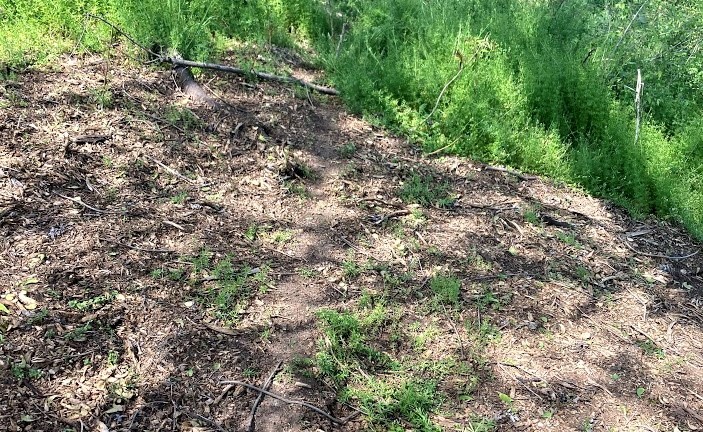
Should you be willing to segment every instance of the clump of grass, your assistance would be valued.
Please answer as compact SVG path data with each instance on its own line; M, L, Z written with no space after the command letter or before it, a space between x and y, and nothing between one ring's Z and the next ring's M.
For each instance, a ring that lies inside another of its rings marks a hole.
M269 285L268 280L268 268L253 269L247 266L235 268L233 264L233 255L228 255L217 259L213 253L204 249L198 256L192 258L194 282L200 283L199 275L205 275L207 280L211 280L215 283L207 285L198 298L211 315L226 324L235 323L248 306L254 294L266 291Z
M398 193L399 197L406 203L417 204L424 206L451 207L454 203L456 199L449 195L450 188L447 182L438 182L429 176L422 176L417 173L413 173L403 184Z
M342 158L348 159L352 158L355 154L357 150L357 148L356 144L352 142L349 142L345 144L339 149L339 153Z
M430 279L429 285L434 294L433 302L435 307L448 306L455 308L459 308L460 299L461 281L456 277L441 275L436 275Z

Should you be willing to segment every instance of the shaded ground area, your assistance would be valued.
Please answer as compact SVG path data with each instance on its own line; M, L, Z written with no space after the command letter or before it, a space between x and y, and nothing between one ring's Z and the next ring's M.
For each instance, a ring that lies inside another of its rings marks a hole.
M700 246L679 229L657 220L633 221L611 206L567 187L457 158L421 156L408 144L346 113L338 101L295 88L206 73L199 79L229 106L215 111L197 105L176 90L168 72L140 69L99 58L64 58L54 70L28 73L0 85L0 424L8 430L246 430L258 391L224 383L233 379L260 386L281 361L270 391L312 404L338 419L353 417L338 425L308 408L266 397L258 408L255 431L346 430L695 430L703 427L703 314ZM279 53L268 60L280 66L296 61Z

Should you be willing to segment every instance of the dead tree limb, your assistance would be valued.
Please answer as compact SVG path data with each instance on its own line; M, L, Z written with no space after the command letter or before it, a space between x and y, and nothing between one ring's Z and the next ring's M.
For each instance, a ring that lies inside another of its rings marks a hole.
M347 423L361 412L358 411L342 419L337 418L331 415L319 408L306 402L298 400L293 400L261 388L242 381L234 380L230 381L223 381L219 384L226 384L224 385L233 384L240 385L250 389L264 394L268 396L282 401L289 404L299 405L303 406L338 425L343 425Z
M304 80L292 77L280 76L254 70L250 70L218 64L192 61L170 57L161 57L161 61L165 63L169 63L175 66L193 67L213 70L245 76L252 75L262 79L286 83L293 83L319 92L324 94L335 95L339 95L339 91L333 88L323 86L308 82Z
M245 432L255 432L255 423L256 413L259 406L263 400L265 395L264 393L260 392L251 410L247 423L248 425ZM282 361L279 361L267 379L262 387L264 390L268 390L272 384L276 374L281 370Z

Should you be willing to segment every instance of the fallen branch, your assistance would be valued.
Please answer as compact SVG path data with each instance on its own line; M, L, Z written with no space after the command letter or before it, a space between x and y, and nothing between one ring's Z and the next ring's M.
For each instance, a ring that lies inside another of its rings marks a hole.
M98 240L107 242L111 243L131 249L144 252L155 253L174 253L177 252L173 250L161 249L151 249L143 248L124 243L111 239L103 237L99 237Z
M171 64L176 67L180 66L185 67L195 67L203 69L208 69L245 76L249 76L253 75L259 78L272 81L297 84L324 94L335 95L339 95L339 91L333 88L323 86L308 82L304 80L292 77L280 76L254 70L250 70L212 63L197 62L166 56L160 55L148 48L140 44L131 36L114 24L99 16L89 13L87 16L98 20L104 23L125 37L126 39L149 55L153 60L148 63L158 62ZM208 94L209 99L213 100Z
M247 423L248 425L246 429L247 432L254 432L255 428L255 420L256 412L259 406L264 398L264 393L260 392L251 410ZM275 376L281 369L282 361L279 361L263 385L263 389L267 390L271 387L273 380Z
M490 165L486 165L482 168L485 170L490 171L504 172L515 176L521 180L534 180L538 178L537 176L528 175L522 174L514 170L503 167Z
M57 192L53 191L54 194L60 197L78 204L86 208L95 212L103 214L107 214L111 213L110 211L102 210L91 206L85 203L79 198L74 198L63 195Z
M191 184L196 184L193 180L186 177L174 169L168 166L156 159L152 157L145 154L144 157L150 160L171 174Z
M622 240L623 244L629 249L633 252L639 255L650 257L667 259L672 260L682 260L690 258L697 255L700 251L700 249L696 251L686 255L680 256L671 256L660 254L650 253L639 251L629 244L627 240Z
M243 386L252 390L257 391L271 397L282 401L289 404L303 406L336 424L343 425L347 423L361 412L356 412L342 419L340 419L331 415L319 408L304 401L293 400L245 382L234 380L229 381L224 381L219 384L234 384Z
M318 85L298 78L281 76L254 70L247 70L240 68L218 64L202 62L198 62L170 57L159 57L160 62L169 63L175 66L193 67L213 70L245 76L255 76L262 79L279 82L296 84L319 92L320 93L332 95L339 95L339 91L333 88Z

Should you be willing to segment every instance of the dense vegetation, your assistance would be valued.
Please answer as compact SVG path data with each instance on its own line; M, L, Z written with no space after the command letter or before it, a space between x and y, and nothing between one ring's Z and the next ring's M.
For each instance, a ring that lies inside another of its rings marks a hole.
M47 60L60 51L104 49L110 39L118 36L102 23L85 17L88 11L107 17L146 45L175 50L193 59L215 58L233 40L255 40L304 49L314 46L319 64L323 65L351 108L406 135L430 151L440 149L550 175L616 201L638 215L653 213L682 221L700 239L703 232L703 6L694 0L611 0L536 1L518 0L383 0L296 1L116 0L0 0L0 61L6 74L14 68ZM634 100L638 69L644 80L639 128Z

